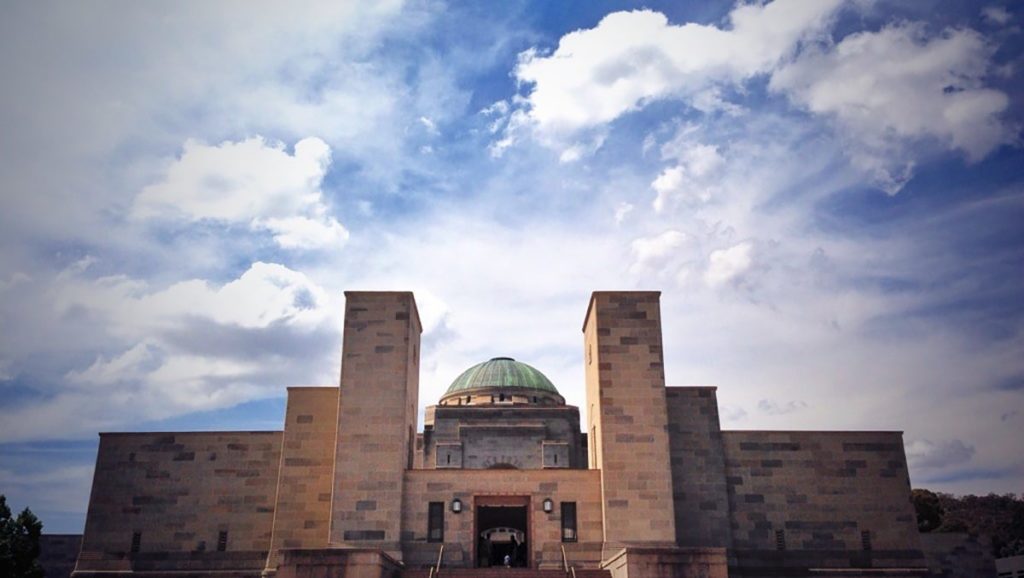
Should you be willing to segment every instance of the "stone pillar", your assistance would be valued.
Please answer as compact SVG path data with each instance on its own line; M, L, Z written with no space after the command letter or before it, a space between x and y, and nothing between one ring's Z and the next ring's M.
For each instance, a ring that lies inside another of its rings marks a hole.
M281 549L327 548L331 513L332 486L334 478L339 388L334 387L288 387L288 394L271 543L264 576L271 576L279 565Z
M674 545L675 535L666 398L660 321L659 292L595 292L592 296L583 329L584 334L589 444L595 467L601 470L602 504L605 560L625 546L670 547Z
M346 292L346 299L330 536L331 546L339 546L380 549L397 560L401 560L400 531L404 471L412 465L416 426L421 326L412 292Z

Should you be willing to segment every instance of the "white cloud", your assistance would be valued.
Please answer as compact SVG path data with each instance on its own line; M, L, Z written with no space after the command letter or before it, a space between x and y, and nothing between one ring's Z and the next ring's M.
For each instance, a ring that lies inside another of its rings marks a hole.
M960 439L947 440L936 442L926 439L919 439L907 443L905 448L908 462L912 467L930 470L959 465L969 462L976 452L974 447L966 444Z
M77 304L92 308L108 308L109 315L139 331L140 320L149 320L153 327L167 327L185 316L204 316L218 323L235 325L246 328L266 328L274 324L282 324L312 328L329 321L336 313L329 308L331 302L326 292L304 275L279 264L255 262L238 278L218 287L211 287L207 281L193 280L176 283L161 291L148 292L134 281L121 278L102 278L93 283L100 290L91 294L87 300L79 300L74 294L64 297L65 308Z
M340 308L324 290L305 275L279 264L257 262L235 279L218 285L196 278L156 290L143 281L123 276L88 278L78 263L48 282L49 286L38 296L53 316L36 316L38 328L50 345L32 344L30 331L22 332L18 341L28 341L12 350L11 367L24 367L24 348L50 347L50 356L60 359L68 338L79 348L78 340L89 338L95 356L83 364L80 360L60 377L61 388L40 400L24 405L0 425L0 439L11 440L66 436L119 425L232 406L245 401L279 394L285 385L331 384Z
M665 207L669 195L679 192L683 185L684 181L684 169L681 165L664 169L655 180L651 183L651 187L656 191L657 195L652 205L656 212L661 212Z
M752 244L748 242L742 242L731 247L711 252L708 258L708 267L705 273L704 279L709 286L715 287L736 279L748 270L752 263Z
M982 16L988 21L994 24L1002 26L1008 23L1012 19L1012 15L1007 11L1005 7L996 5L992 5L982 9Z
M417 121L423 126L427 133L433 136L436 136L440 134L439 130L435 122L429 118L421 115Z
M815 113L833 118L851 142L853 160L874 175L875 179L891 193L897 192L912 174L913 158L907 147L908 142L923 139L935 140L945 149L962 151L970 161L976 161L1012 138L1013 132L999 117L1010 101L1005 93L984 86L992 49L981 35L969 29L947 29L939 37L929 37L923 24L892 25L879 31L851 34L834 47L828 46L805 50L795 61L772 74L771 89L785 93L796 103Z
M318 249L339 248L344 245L349 237L348 231L338 222L332 218L313 219L300 216L295 216L284 218L272 218L264 220L257 220L253 222L258 228L265 228L273 234L274 241L281 247L287 249Z
M226 142L213 146L190 140L185 143L181 156L169 166L161 181L144 188L134 201L133 214L138 218L182 218L188 221L209 220L249 224L252 229L269 231L280 247L291 249L314 249L340 246L349 237L344 227L329 215L320 187L331 160L330 148L320 139L312 137L298 141L291 156L280 143L269 144L259 136L238 142Z
M626 202L621 202L615 207L614 218L616 225L621 225L628 216L635 208L633 204Z
M12 289L17 286L31 281L31 277L22 272L14 272L8 280L0 280L0 294L9 289Z
M652 205L656 212L663 212L673 200L687 203L706 203L711 199L718 185L720 169L725 165L725 158L720 154L718 146L696 142L693 137L698 127L691 125L684 125L677 131L676 135L661 146L661 157L666 160L673 160L678 164L665 168L650 185L657 193Z
M634 261L631 271L641 272L660 269L689 239L686 234L676 230L669 230L655 236L638 238L632 241L631 248Z
M788 96L795 105L832 120L848 147L849 159L888 192L895 193L911 178L923 144L936 143L944 149L961 151L972 163L1013 138L1017 129L1002 122L1000 116L1009 106L1008 94L985 86L986 76L995 72L990 61L995 48L973 29L948 29L934 37L923 23L894 24L875 32L857 32L834 44L828 34L843 1L776 0L769 3L738 4L727 17L725 25L671 24L663 14L646 10L610 13L593 28L564 34L553 53L532 49L522 53L514 75L529 91L506 117L509 122L491 149L496 156L529 134L545 145L559 150L562 160L576 160L592 152L579 145L581 135L596 134L605 137L610 123L657 100L679 99L706 113L743 114L744 109L723 99L723 88L742 86L756 76L769 75L771 89ZM672 179L679 176L667 172L658 186L658 205L664 207ZM989 19L1003 18L997 9Z
M523 53L515 70L517 80L532 86L525 111L544 138L556 138L607 123L654 100L701 94L703 99L710 102L707 90L718 82L738 82L769 71L794 51L802 39L819 35L843 1L839 0L777 0L771 4L740 4L728 15L726 28L696 24L672 25L663 14L647 10L613 13L605 16L594 29L574 31L562 37L556 50L551 55L532 50Z
M782 404L773 399L763 399L758 402L758 409L763 413L770 416L776 416L790 414L799 411L808 407L806 402L799 400L791 400Z

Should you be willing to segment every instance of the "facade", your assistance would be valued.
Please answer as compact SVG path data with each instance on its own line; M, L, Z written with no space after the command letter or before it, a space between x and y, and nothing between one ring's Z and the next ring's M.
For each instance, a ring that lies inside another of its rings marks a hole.
M996 559L995 562L999 578L1024 578L1024 555L1007 557Z
M587 407L583 417L539 370L508 358L495 358L468 369L426 413L422 433L417 432L421 327L411 292L348 292L339 388L289 388L284 431L102 434L82 547L74 575L80 578L118 575L267 577L362 576L425 576L441 555L443 573L474 575L507 571L505 565L558 574L569 565L581 575L625 577L660 576L929 576L917 529L901 432L721 431L714 387L665 387L658 292L597 292L592 295L583 325Z

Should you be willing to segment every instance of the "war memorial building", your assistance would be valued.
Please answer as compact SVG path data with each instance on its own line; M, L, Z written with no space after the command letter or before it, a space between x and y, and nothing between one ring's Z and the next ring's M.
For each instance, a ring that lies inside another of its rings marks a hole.
M439 565L442 576L563 576L567 566L579 577L929 576L910 496L910 480L900 431L721 431L715 387L665 387L658 292L596 292L592 296L583 321L586 408L570 407L541 371L509 358L497 357L464 371L436 404L427 407L421 433L417 432L421 327L413 294L405 292L348 292L339 387L289 387L284 431L136 433L102 433L85 529L74 577L140 576L155 578L214 576L229 578L427 577Z

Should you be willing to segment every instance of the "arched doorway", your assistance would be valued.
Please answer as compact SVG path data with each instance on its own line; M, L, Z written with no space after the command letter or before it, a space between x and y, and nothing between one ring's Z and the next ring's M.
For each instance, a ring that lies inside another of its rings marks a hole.
M475 501L475 559L477 567L492 567L503 566L507 555L510 567L530 567L529 504L529 496L476 496Z

